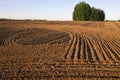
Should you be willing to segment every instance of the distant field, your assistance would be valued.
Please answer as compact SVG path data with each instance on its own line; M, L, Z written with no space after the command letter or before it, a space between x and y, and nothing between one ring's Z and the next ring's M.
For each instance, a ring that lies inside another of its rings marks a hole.
M92 80L102 80L100 79L106 80L110 79L111 80L119 80L120 78L120 22L106 22L78 21L74 22L70 21L33 21L27 20L25 21L0 21L0 79L18 79L35 80L39 79L46 80L50 79L51 80L70 80L68 79L75 80L85 79Z

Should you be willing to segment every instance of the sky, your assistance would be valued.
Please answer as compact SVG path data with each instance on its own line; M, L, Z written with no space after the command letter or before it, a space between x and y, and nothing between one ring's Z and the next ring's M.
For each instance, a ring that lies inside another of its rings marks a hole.
M120 19L120 0L0 0L0 18L17 19L36 19L53 20L72 20L72 15L75 5L81 1L83 1L87 3L92 7L93 6L100 9L104 10L104 11L106 15L106 20L116 20Z

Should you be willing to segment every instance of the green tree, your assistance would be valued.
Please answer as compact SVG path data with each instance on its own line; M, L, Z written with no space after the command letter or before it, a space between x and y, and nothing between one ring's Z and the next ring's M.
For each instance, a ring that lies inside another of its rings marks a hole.
M104 21L105 17L105 14L103 10L94 8L93 6L91 9L90 21Z
M80 20L88 21L89 19L89 17L91 13L91 8L89 4L84 2L80 2L75 6L73 14L73 20L77 21Z
M73 13L73 20L76 21L104 21L105 17L105 14L103 10L92 7L92 9L89 4L84 2L79 2L75 7Z
M117 21L120 22L120 19Z

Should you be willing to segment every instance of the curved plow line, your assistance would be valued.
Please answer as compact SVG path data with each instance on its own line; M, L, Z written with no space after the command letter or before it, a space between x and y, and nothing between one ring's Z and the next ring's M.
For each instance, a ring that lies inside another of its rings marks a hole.
M10 46L14 44L13 38L12 35L9 39L9 44Z
M103 40L105 44L105 46L108 52L112 59L112 60L117 61L115 56L114 53L112 53L111 45L110 47L108 43L107 45L107 40L106 42L103 38Z
M74 59L75 49L77 41L77 38L75 34L73 34L74 37L72 43L67 51L67 55L66 58L69 62L70 61Z
M112 41L116 46L119 50L120 52L120 47L116 41Z
M69 51L68 58L68 60L73 60L74 58L75 51L77 42L77 37L74 33L75 39L74 37L73 43Z
M81 52L80 54L81 50L81 45L82 39L79 35L78 38L79 36L78 42L80 43L77 44L79 48L78 51L78 57L77 55L78 59L79 60L80 60Z
M99 52L101 52L103 57L104 61L110 62L111 61L107 55L104 48L103 48L101 44L102 44L102 43L99 38L96 38L97 40Z
M92 48L90 44L89 43L88 39L86 37L87 47L87 51L88 57L88 61L93 61L94 57L95 58L92 52L91 48Z
M109 44L111 47L110 47L112 51L113 52L115 57L116 57L117 60L120 60L120 53L111 43L110 41Z
M83 51L83 59L84 61L88 61L88 57L87 50L87 43L85 39L84 35L82 35L83 39L83 43L84 41L83 46L84 44Z
M104 61L104 60L101 54L100 53L99 48L97 48L97 45L99 45L95 43L97 42L98 44L97 38L96 40L96 36L94 39L88 36L87 35L89 44L91 47L90 46L92 53L92 54L94 61L100 61L100 62ZM94 41L95 38L96 42Z
M5 42L6 42L6 46L10 46L11 44L10 38L7 38Z
M3 47L5 44L4 43L5 39L2 39L0 43Z
M90 44L89 40L88 40L86 35L84 34L80 34L83 36L84 42L84 47L85 45L83 53L85 50L85 54L84 52L83 55L84 59L86 59L86 61L90 61L90 62L94 60L95 61L96 61L95 57L92 56L94 56L93 53L94 53Z
M92 37L86 36L87 44L88 42L89 48L94 62L95 61L99 61L98 55L97 57L98 52L96 52L97 48L96 50L94 43L96 42L91 38Z
M108 42L112 45L110 46L114 46L111 48L114 48L115 52L119 55L117 56L120 56L120 50L115 46L116 45L111 42Z
M6 38L3 42L4 46L8 46L9 44L8 38L7 40Z
M120 42L116 40L115 41L119 48L120 50Z
M14 41L14 37L12 37L13 35L9 36L6 36L6 38L2 40L2 45L7 46L12 46L15 42Z
M119 48L117 48L112 42L111 44L119 55L120 55L120 51Z
M10 43L13 45L18 45L15 41L15 35L12 35L11 40L10 38Z
M91 35L90 36L90 37L92 40L96 42L97 40L97 38L95 36Z
M78 56L80 52L80 36L77 35L76 38L77 36L77 42L75 50L74 61L78 61L79 57L78 59Z
M3 40L1 40L0 42L0 46L1 44L3 47L4 43L3 45Z
M114 40L116 43L120 45L120 44L119 40Z
M109 60L107 56L105 56L106 55L100 43L99 43L99 39L92 35L91 37L92 37L92 39L91 39L92 41L96 41L96 47L98 49L98 52L97 53L99 53L99 56L101 61ZM93 38L95 38L93 39ZM95 40L94 40L95 39Z
M103 58L104 62L106 59L107 63L109 61L110 62L112 60L110 60L105 48L101 39L94 36L92 36L96 38L96 41L98 45L97 46L101 55L102 55L104 59Z
M94 53L96 57L97 61L104 62L106 58L104 54L105 53L104 50L103 50L101 45L97 39L96 43L94 43L93 48L95 50ZM91 43L92 42L95 40L91 39ZM92 46L92 43L91 44Z
M105 43L107 49L109 53L114 61L117 61L115 55L115 51L110 45L109 41L107 41L103 39Z
M104 49L106 55L107 55L111 64L112 60L114 60L113 57L112 57L110 52L106 45L106 43L105 45L101 39L99 39L102 45L103 45L103 49Z
M112 47L111 45L110 47L110 43L107 42L109 41L104 41L106 42L106 46L109 48L109 52L115 61L119 60L120 58L116 53Z
M83 50L85 45L84 44L84 40L82 36L81 37L81 42L80 40L81 45L80 50L80 54L79 58L82 63L84 60L83 56L84 54L84 50Z
M93 44L92 40L88 39L88 43L90 47L91 53L93 60L94 61L99 61L100 59L99 60L98 56L101 57L101 55L99 55L99 53L96 48L95 45L96 44Z
M64 58L67 59L68 54L71 47L73 43L74 37L71 33L69 33L71 38L71 40L67 49L65 53L65 54Z
M83 53L86 55L86 59L85 57L86 61L89 61L89 56L92 56L89 54L91 54L89 49L87 41L84 35L85 47L86 45L85 49L86 53Z

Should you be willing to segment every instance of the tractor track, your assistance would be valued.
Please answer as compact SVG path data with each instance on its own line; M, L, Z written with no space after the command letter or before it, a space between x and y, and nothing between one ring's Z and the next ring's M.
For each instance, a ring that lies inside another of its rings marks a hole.
M0 45L5 46L20 45L32 45L47 44L55 44L68 43L70 39L69 34L66 34L68 33L52 30L46 29L42 29L32 28L32 29L16 30L7 32L1 31L0 36Z
M102 38L98 37L94 35L87 35L82 33L80 34L70 33L71 37L71 40L65 54L65 58L67 62L84 62L84 63L88 62L91 63L89 62L102 63L110 63L119 62L120 60L120 52L119 54L120 49L119 42L117 41L113 41L105 40Z

